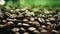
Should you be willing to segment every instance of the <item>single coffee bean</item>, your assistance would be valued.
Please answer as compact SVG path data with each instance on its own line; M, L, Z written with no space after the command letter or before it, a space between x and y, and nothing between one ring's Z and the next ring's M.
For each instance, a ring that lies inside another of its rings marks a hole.
M26 31L26 28L25 30L22 26L21 29L20 27L21 31Z
M23 26L31 26L29 24L23 23Z
M30 34L28 32L24 32L23 34Z
M17 28L13 28L12 31L15 32L19 31L21 29Z
M28 30L33 31L37 29L33 27L29 27Z
M19 32L15 32L15 34L21 34Z

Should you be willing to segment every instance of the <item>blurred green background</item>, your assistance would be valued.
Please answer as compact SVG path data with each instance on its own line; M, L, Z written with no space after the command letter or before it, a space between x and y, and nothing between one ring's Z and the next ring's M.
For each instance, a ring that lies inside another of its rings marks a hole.
M35 5L33 6L60 6L60 0L5 0L7 5L15 4L22 5L31 6Z

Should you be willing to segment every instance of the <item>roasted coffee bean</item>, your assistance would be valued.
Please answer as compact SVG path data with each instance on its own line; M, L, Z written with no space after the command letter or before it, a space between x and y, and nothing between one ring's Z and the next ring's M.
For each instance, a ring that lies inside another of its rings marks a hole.
M48 18L49 20L54 21L55 21L55 18L51 17L53 18Z
M41 29L41 34L48 34L48 31L43 29L42 31Z
M51 20L47 19L44 21L48 22Z
M16 19L13 19L7 18L7 21L16 21Z
M59 32L55 30L50 31L54 34L59 34Z
M36 25L34 26L40 27L40 26L39 22L35 21L31 23L33 24L31 25Z
M31 24L34 22L30 21L27 23Z
M20 29L22 31L26 31L26 28L25 30L22 26Z
M11 30L14 32L16 32L20 30L19 28L12 28Z
M42 28L46 28L46 26L44 25L42 25Z
M5 15L9 17L11 14L9 12L5 12Z
M37 34L39 34L41 33L37 30L32 31Z
M23 19L24 22L28 22L30 20L26 19Z
M32 26L40 27L40 26L39 22L35 21L31 22L30 20L28 23L29 24Z
M15 34L21 34L19 32L15 32Z
M18 16L16 17L20 18L18 17L23 17L22 13L18 12Z
M23 23L23 26L31 26L29 24Z
M10 24L14 25L14 22L10 22L12 21L8 22L7 21L7 25L12 25Z
M50 22L46 22L47 25L51 25L51 23Z
M52 30L51 25L48 25L46 28L47 30L51 30L51 28Z
M39 19L37 18L39 17L34 17L35 20Z
M48 18L52 17L51 13L50 15L47 15Z
M1 21L5 23L6 21L7 20L3 20Z
M58 19L58 15L56 15L52 16L56 19Z
M39 21L43 23L45 23L45 20L42 18L38 18Z
M17 17L17 15L16 14L12 14L8 17L13 18Z
M42 14L38 15L38 17L46 18L46 16Z
M0 24L0 28L8 27L7 26L5 23L4 25Z
M19 26L24 25L21 23L16 24Z
M31 17L30 20L32 21L36 20L35 19Z
M37 29L33 27L29 27L28 30L33 31Z
M28 32L24 32L23 34L30 34Z

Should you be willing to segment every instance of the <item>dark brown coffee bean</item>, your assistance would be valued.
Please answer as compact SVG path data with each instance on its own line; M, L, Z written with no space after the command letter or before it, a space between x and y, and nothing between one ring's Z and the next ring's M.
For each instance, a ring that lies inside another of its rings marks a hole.
M23 34L30 34L28 32L24 32Z
M19 32L15 32L15 34L21 34Z
M17 15L16 14L12 14L8 17L13 18L17 17Z
M26 28L25 30L22 26L20 29L22 31L26 31Z
M24 22L28 22L30 20L26 19L23 19Z
M37 34L39 34L41 33L37 30L32 31Z
M31 17L30 20L32 21L36 20L35 19Z
M59 34L59 32L55 30L52 30L53 33L58 34Z
M42 25L42 28L46 28L46 26L44 25Z
M0 24L0 28L8 27L7 26L5 23L4 25Z
M10 22L12 21L8 22L7 21L7 25L9 25L13 24L14 26L14 22Z
M16 24L19 26L24 25L21 23Z
M13 32L16 32L20 30L19 28L15 28L11 29Z
M38 17L46 18L46 16L42 14L38 15Z
M45 20L42 18L38 18L39 21L43 23L45 23Z
M41 34L48 34L48 31L43 29L42 31L41 29Z
M53 18L48 18L49 20L54 21L55 21L55 18L51 17Z

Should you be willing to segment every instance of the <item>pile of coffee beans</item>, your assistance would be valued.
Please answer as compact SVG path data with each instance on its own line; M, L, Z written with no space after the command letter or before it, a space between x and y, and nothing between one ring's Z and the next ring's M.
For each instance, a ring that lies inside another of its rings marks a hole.
M3 12L2 10L0 13L0 34L60 34L60 20L58 16L60 16L56 13L48 14L37 14L39 13L36 14L32 12L28 12L30 11L26 9L27 10L20 9L22 10L18 9L15 9L17 10L10 10ZM24 12L25 11L27 12Z

